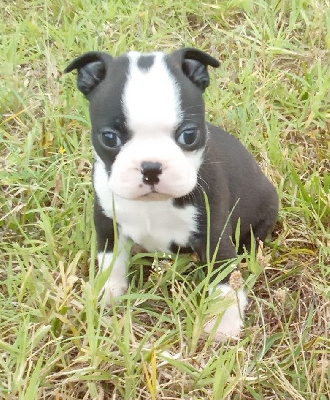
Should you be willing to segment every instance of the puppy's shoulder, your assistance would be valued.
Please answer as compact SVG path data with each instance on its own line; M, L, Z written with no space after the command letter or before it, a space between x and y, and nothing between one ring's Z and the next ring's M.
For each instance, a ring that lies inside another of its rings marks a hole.
M231 160L237 162L241 159L243 163L253 163L254 159L250 153L242 143L234 136L223 129L210 123L207 123L208 138L207 143L207 150L213 153L213 157Z

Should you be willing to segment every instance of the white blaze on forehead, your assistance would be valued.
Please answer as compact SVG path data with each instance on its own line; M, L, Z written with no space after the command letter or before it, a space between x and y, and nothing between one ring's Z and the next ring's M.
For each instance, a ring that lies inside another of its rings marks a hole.
M157 132L168 133L172 133L173 129L177 126L180 120L180 104L179 87L167 67L165 61L165 55L162 53L151 53L154 57L154 61L149 69L140 69L138 65L138 61L142 54L135 52L128 53L129 61L129 70L123 94L123 106L128 126L134 133L146 133L151 132L157 129Z

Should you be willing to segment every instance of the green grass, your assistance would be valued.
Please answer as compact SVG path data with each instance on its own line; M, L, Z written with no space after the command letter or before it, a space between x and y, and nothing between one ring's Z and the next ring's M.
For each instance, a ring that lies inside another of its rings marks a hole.
M330 16L328 0L231 0L198 2L179 0L175 2L112 0L53 0L1 1L0 41L1 72L0 81L1 228L0 237L0 399L318 399L330 399L329 335L330 299L330 174L330 91L329 51L330 47ZM76 90L74 75L63 76L62 71L74 57L90 50L105 50L116 56L128 50L150 51L157 49L169 51L182 46L196 46L222 60L222 68L211 72L212 83L205 95L208 119L225 127L248 147L279 191L281 208L272 243L266 243L257 260L248 257L243 273L250 291L245 330L239 342L217 344L202 335L209 304L202 300L205 280L201 271L191 267L191 257L157 260L153 263L163 268L151 270L152 259L136 257L132 260L131 286L123 302L108 311L97 305L98 280L95 276L95 234L92 223L91 150L87 100Z

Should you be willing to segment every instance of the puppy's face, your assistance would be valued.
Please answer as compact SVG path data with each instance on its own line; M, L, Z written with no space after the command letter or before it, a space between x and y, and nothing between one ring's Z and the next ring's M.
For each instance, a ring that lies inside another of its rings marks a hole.
M176 52L166 56L162 53L152 53L148 55L132 52L121 57L96 60L85 64L81 69L75 65L70 69L79 69L78 86L90 100L90 112L92 124L92 139L96 155L96 163L102 165L107 173L107 181L103 183L116 195L131 200L160 200L185 196L193 190L197 182L197 173L202 162L206 138L203 97L202 93L208 83L207 64L193 59L185 60L181 52Z

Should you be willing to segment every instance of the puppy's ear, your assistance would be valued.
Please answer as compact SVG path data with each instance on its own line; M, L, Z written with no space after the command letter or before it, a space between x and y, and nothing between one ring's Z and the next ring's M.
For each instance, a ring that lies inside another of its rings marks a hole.
M179 57L181 63L182 71L188 78L192 82L204 92L207 87L209 86L210 82L209 76L207 68L209 66L216 68L220 66L220 62L216 59L211 56L207 53L197 49L193 48L185 48L174 52L171 54L175 57Z
M106 74L107 65L111 62L112 58L109 54L102 52L88 52L77 58L70 64L68 66L64 71L66 73L70 72L77 68L78 72L77 85L80 91L87 96L104 78Z

